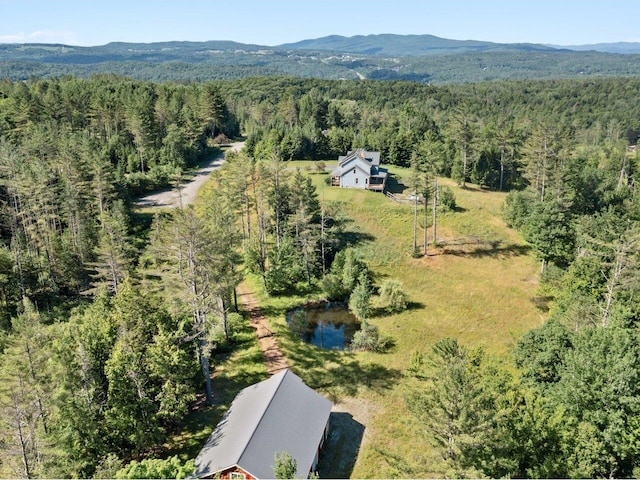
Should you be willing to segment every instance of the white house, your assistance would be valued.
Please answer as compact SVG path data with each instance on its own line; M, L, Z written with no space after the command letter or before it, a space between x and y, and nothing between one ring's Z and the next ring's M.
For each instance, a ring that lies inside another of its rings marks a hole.
M345 156L338 157L338 165L333 171L331 175L333 186L339 186L345 188L357 188L378 191L384 191L388 174L387 170L380 167L380 152L369 152L362 149L358 149L350 152Z
M296 460L297 468L296 478L306 478L316 470L320 450L327 437L332 403L303 383L299 377L288 369L274 375L266 380L248 387L239 392L226 413L196 458L196 470L194 476L200 478L245 479L274 478L273 466L275 453L286 451Z

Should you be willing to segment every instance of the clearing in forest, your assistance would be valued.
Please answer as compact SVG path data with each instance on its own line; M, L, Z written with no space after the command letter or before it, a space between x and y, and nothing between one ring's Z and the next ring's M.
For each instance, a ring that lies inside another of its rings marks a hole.
M546 313L536 307L538 265L527 245L517 233L505 225L500 212L507 194L484 190L472 185L462 190L445 178L441 181L453 190L457 203L457 210L440 215L438 222L438 247L429 246L428 256L412 258L413 230L413 205L395 203L380 193L325 186L326 174L311 174L321 200L341 202L345 215L352 220L346 227L356 241L355 247L372 270L378 285L388 278L400 279L411 301L409 310L393 315L380 314L371 320L383 334L393 338L394 347L386 353L357 353L325 350L303 343L288 331L284 314L288 308L305 302L305 298L269 298L264 295L259 281L249 279L249 284L267 315L273 332L278 336L280 345L291 367L311 386L331 398L334 402L354 406L361 405L366 410L349 412L355 418L365 419L364 433L351 476L385 478L409 474L413 477L443 476L437 467L441 462L422 436L422 430L408 410L404 400L408 379L406 373L413 353L429 353L432 344L442 337L455 337L465 346L481 346L492 359L511 365L510 352L519 336L546 320ZM400 185L409 171L391 167ZM293 165L306 166L309 162L293 162ZM419 225L418 237L421 244L422 230ZM428 228L429 240L433 232Z

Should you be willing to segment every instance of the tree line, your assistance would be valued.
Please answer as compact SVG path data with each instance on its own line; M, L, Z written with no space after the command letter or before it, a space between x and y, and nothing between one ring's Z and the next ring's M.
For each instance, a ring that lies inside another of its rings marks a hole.
M407 56L408 50L397 46L385 50L402 50L402 54L336 53L336 50L306 50L302 49L288 50L225 42L186 46L179 41L153 45L126 44L78 49L63 46L23 45L3 45L0 49L0 67L6 77L15 81L71 75L81 77L104 74L115 74L152 82L202 82L222 80L238 80L246 78L294 76L300 78L320 78L330 80L357 79L361 76L378 81L400 81L442 84L501 81L527 79L587 78L631 76L640 74L637 54L616 54L593 51L578 51L528 48L481 51L449 51L444 54L417 55ZM361 43L360 50L367 49Z
M199 367L212 351L202 351L205 315L188 310L190 296L186 292L177 304L169 304L164 289L145 284L144 265L151 265L152 251L164 254L166 285L175 277L183 284L171 293L188 291L191 273L168 253L176 240L161 218L154 222L157 238L149 242L149 225L131 212L132 200L146 190L180 183L183 172L215 151L214 142L238 135L238 128L215 84L159 85L109 76L82 80L71 78L0 84L0 189L2 274L0 386L2 470L11 476L113 477L123 463L156 447L180 425L205 378ZM193 221L186 212L173 223ZM189 244L177 244L181 254L188 252ZM232 333L220 344L234 342ZM217 288L217 298L227 293Z
M264 152L277 148L283 158L328 159L358 147L380 152L387 163L408 167L416 160L427 158L438 164L437 173L457 179L462 186L466 180L496 190L520 189L528 185L527 169L531 169L533 143L552 132L568 151L584 144L604 152L614 141L623 149L629 144L635 144L640 133L640 106L633 92L639 81L633 78L502 82L444 86L433 86L407 82L377 82L301 80L286 79L248 79L236 82L222 82L230 105L247 136L247 147L250 154Z

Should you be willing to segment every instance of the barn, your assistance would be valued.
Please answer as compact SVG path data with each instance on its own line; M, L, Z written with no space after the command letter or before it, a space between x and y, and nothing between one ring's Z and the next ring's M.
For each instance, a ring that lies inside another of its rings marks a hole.
M320 451L327 437L332 403L303 383L302 379L290 370L286 369L259 383L250 386L240 391L196 458L196 470L194 476L198 478L248 479L273 478L274 455L286 451L297 461L297 478L306 478L316 470Z

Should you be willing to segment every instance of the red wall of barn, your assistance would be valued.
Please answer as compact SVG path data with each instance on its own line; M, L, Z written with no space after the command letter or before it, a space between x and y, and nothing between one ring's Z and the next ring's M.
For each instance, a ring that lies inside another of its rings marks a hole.
M231 473L236 473L243 474L245 475L247 480L257 480L253 476L239 467L237 466L232 467L232 468L219 472L219 478L226 480L229 480L231 477Z

